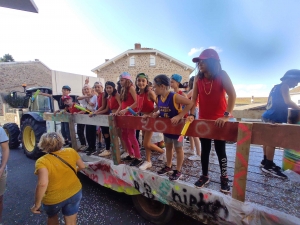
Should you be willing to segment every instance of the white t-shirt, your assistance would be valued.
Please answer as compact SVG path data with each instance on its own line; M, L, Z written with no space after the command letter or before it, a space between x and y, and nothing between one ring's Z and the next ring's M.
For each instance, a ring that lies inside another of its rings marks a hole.
M0 128L0 144L4 143L5 142L9 141L9 139L5 131L1 126ZM0 145L0 164L2 164L2 149ZM7 164L5 169L6 171L7 169Z
M97 97L98 96L94 95L91 98L87 99L79 100L80 105L87 109L91 111L95 111L97 108ZM89 102L94 104L94 107L89 105L88 102L89 104Z

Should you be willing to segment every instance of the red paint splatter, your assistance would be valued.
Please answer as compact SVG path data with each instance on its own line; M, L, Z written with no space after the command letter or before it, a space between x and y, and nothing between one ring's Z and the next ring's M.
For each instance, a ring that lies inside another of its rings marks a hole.
M251 133L252 133L247 126L241 123L240 122L238 128L247 134L246 135L244 138L243 138L237 141L237 145L241 145L245 142L251 138Z
M208 194L204 194L204 200L207 200L209 198Z
M123 173L123 176L126 176L126 173Z
M152 176L152 180L155 180L154 176L153 178Z
M143 174L140 174L140 178L143 179L144 178Z
M115 169L114 172L115 174L119 174L118 173Z
M90 169L91 168L95 171L99 170L103 171L110 172L110 165L102 164L98 163L100 164L90 165Z

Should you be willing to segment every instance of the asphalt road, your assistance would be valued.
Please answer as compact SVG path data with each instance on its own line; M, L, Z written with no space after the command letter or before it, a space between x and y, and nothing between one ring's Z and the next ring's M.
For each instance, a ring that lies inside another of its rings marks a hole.
M4 196L3 225L10 225L19 224L26 225L39 225L46 224L46 216L44 213L37 215L31 213L30 208L33 204L34 198L34 194L37 177L33 174L35 161L28 158L23 154L23 151L20 147L19 149L11 150L8 165L8 183L7 190ZM78 225L85 225L99 224L108 225L118 225L122 224L135 225L148 225L152 224L140 216L134 207L130 196L110 190L95 183L83 175L79 175L81 181L83 186L83 199L82 199L78 216ZM200 223L178 212L168 224L169 225L183 224L196 225L200 225Z

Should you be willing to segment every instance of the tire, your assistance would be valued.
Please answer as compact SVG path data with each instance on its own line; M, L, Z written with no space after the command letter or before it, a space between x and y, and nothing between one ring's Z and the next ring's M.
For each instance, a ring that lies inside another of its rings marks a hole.
M6 123L5 125L4 123L3 129L4 129L6 133L9 138L9 148L11 149L15 149L19 147L20 143L18 137L20 133L20 131L18 125L15 123Z
M131 197L133 198L132 199L135 207L141 216L147 220L155 224L160 225L166 224L166 223L170 221L174 214L174 209L170 206L151 199L143 196L144 195L135 195Z
M30 117L31 118L26 118L22 124L21 129L21 136L23 149L26 156L32 159L36 159L43 155L42 151L37 146L41 136L46 132L46 123L44 122L39 122L34 119Z

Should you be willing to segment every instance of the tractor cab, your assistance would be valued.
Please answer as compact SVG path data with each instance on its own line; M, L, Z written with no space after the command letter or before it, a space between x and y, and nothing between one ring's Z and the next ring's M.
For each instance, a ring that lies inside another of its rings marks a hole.
M28 103L28 111L31 112L37 112L41 113L46 112L52 112L54 111L53 106L53 102L51 97L38 94L36 96L35 94L38 90L43 93L47 94L52 95L52 89L47 87L33 87L35 88L30 88L26 90L26 95Z

